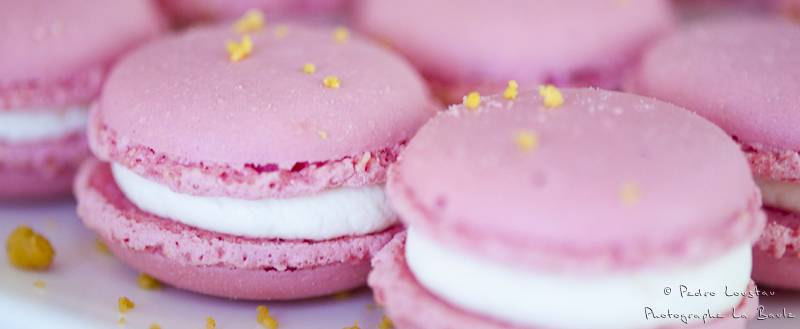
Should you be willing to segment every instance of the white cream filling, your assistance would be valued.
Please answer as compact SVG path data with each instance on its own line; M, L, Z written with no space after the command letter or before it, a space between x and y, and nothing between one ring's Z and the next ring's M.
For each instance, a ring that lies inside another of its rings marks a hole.
M729 253L704 264L669 268L614 272L603 274L561 273L515 269L470 255L462 251L441 245L411 228L408 233L406 245L406 258L409 268L421 285L440 298L465 310L514 324L550 328L582 328L605 329L657 328L666 325L681 325L678 319L661 319L647 318L644 308L649 307L657 314L667 313L702 315L708 311L725 315L741 302L743 296L726 296L726 285L729 293L745 291L749 285L752 262L750 244L745 244L734 249ZM681 296L680 284L686 286L688 291L714 291L716 296L697 297ZM673 291L668 295L664 295L667 287ZM692 320L688 323L697 323L701 320Z
M0 111L0 140L7 141L13 143L27 142L58 138L80 130L84 129L87 123L88 113L86 106L74 106L64 110L46 110L48 109Z
M291 239L323 240L352 235L361 235L380 231L394 224L397 219L387 200L382 186L377 185L355 188L339 188L307 196L290 198L250 200L225 197L214 197L198 196L174 192L166 186L149 180L118 164L112 164L112 173L118 186L128 199L142 210L192 226L210 231L248 237Z
M765 205L789 211L800 213L800 183L792 182L777 181L766 179L756 178L756 182L760 189L762 194L762 200Z

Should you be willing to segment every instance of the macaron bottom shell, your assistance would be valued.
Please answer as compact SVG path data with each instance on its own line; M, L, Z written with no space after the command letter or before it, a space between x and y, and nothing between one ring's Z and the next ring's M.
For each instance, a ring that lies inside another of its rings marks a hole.
M258 269L244 269L221 266L194 266L181 264L151 251L138 251L127 248L114 241L104 240L110 250L116 257L137 270L146 273L163 282L178 288L213 296L233 299L254 300L289 300L322 296L348 290L362 286L371 267L368 259L351 263L343 263L304 269L282 271Z
M289 300L321 296L362 286L365 282L370 268L370 260L399 230L398 226L367 235L351 236L322 241L284 240L262 238L258 239L233 236L202 230L144 212L127 200L113 181L108 164L91 159L80 168L74 188L78 203L78 213L86 226L95 231L121 261L170 285L191 291L225 298L257 300Z
M533 327L517 326L484 317L480 315L464 311L445 302L433 295L418 283L409 269L405 259L405 233L396 236L373 260L373 271L369 277L369 286L373 289L376 301L385 307L389 316L399 329L438 329L451 328L496 329L506 328L517 329L542 329ZM727 317L703 325L689 327L697 329L746 329L747 321ZM736 309L737 314L748 314L751 319L756 311L758 304L758 297L753 298L743 298L742 302ZM752 282L748 290L753 290L755 286ZM686 326L677 325L673 328L686 328Z
M764 232L753 251L753 279L761 285L775 288L800 290L800 258L797 247L800 246L800 214L766 208L768 222Z
M89 154L84 133L77 133L55 139L27 143L13 144L0 142L0 201L35 201L53 199L70 195L72 181L76 171L80 164Z

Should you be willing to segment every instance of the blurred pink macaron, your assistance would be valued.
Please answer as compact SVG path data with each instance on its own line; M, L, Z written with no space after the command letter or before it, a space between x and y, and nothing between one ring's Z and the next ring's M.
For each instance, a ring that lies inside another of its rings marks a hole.
M776 13L800 22L800 1L796 0L673 0L676 10L684 20L704 19L716 16L737 15L749 14L752 15L772 15Z
M229 20L240 16L251 10L262 10L269 18L286 18L291 17L295 18L312 17L338 16L346 14L353 0L158 0L165 12L179 24Z
M376 257L369 283L399 329L480 328L684 328L682 320L664 314L721 314L718 320L689 319L689 328L745 328L746 321L732 318L753 311L759 300L750 279L752 244L762 230L764 221L759 195L742 152L722 130L696 115L675 106L639 96L593 89L545 89L539 93L522 91L515 97L491 96L482 98L480 104L458 105L439 115L421 129L389 172L387 189L392 203L408 227L408 235L399 235ZM683 290L716 292L716 296L691 301L679 297Z
M88 154L84 132L88 105L98 94L107 71L114 60L127 50L159 31L162 25L156 6L152 2L139 0L105 1L100 0L26 1L0 0L0 98L0 200L22 200L43 199L67 195L76 167Z
M354 17L355 24L364 31L383 41L409 58L424 75L437 95L447 102L457 102L468 92L475 90L485 94L500 91L507 81L513 79L526 84L552 83L564 86L595 86L609 88L618 87L622 71L635 61L640 51L656 38L672 29L673 19L670 3L664 0L623 1L615 0L375 0L357 1Z
M79 213L86 225L98 233L118 257L132 266L176 287L216 296L245 299L293 299L323 295L364 285L372 256L400 229L383 191L387 168L418 128L436 112L423 81L405 60L359 37L340 30L286 24L277 35L271 25L256 27L243 37L228 25L192 29L148 44L126 57L112 72L96 108L90 113L89 142L99 161L89 161L82 169L75 185Z
M678 104L707 118L724 129L739 143L746 154L761 189L769 218L766 232L755 248L756 265L753 278L759 283L779 287L800 289L800 261L797 256L800 231L800 128L800 26L776 19L760 18L732 19L711 20L693 25L654 46L644 57L641 66L632 77L629 90L655 97Z

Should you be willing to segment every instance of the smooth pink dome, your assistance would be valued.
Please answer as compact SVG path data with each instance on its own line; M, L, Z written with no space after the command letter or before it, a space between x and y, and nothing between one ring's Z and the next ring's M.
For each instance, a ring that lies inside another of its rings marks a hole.
M94 67L108 64L134 44L158 32L163 25L155 5L150 0L23 0L0 0L0 69L0 85L11 82L43 80L47 81L68 78Z
M645 55L640 67L632 79L630 90L680 105L705 117L717 124L740 141L749 144L759 144L778 149L800 150L800 51L800 26L776 19L732 18L707 21L695 24L660 42Z
M620 1L616 0L548 0L542 1L516 0L364 0L358 3L355 16L359 26L369 33L387 41L396 49L407 56L427 77L452 83L463 82L479 83L504 82L509 79L539 83L555 80L594 79L580 75L605 74L612 68L619 75L619 68L633 60L642 48L656 37L670 30L673 20L669 2L661 0Z
M142 145L169 156L172 160L199 163L223 163L233 166L248 164L277 164L284 167L303 161L325 161L380 150L407 140L434 112L426 87L418 75L405 61L382 48L354 35L344 44L334 40L333 29L288 25L288 34L283 39L275 35L270 27L253 35L254 50L250 56L236 63L230 61L225 47L227 41L240 39L229 24L215 27L194 29L146 45L125 58L110 75L99 105L100 120L115 133L121 142ZM342 83L339 89L330 89L323 86L323 78L330 75L337 76ZM301 70L306 62L316 64L316 72L308 75Z
M390 172L388 186L389 195L402 218L413 227L417 227L445 243L454 243L478 253L520 263L526 258L549 257L555 258L586 259L585 268L592 261L629 263L654 261L664 254L689 254L686 258L705 257L746 242L758 233L759 220L763 220L757 190L744 157L737 146L723 131L695 114L672 105L635 95L590 89L563 89L565 104L558 109L545 109L537 92L524 92L513 102L497 96L484 98L480 108L473 112L457 106L433 119L420 130ZM531 132L538 136L539 147L528 152L520 149L515 137L518 132ZM700 250L702 255L691 254Z

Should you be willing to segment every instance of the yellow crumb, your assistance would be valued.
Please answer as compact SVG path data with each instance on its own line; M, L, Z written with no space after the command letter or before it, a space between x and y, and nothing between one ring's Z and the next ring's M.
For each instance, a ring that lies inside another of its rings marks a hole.
M641 191L638 185L632 182L626 182L621 188L619 194L620 201L626 206L632 206L636 204L640 201L641 197Z
M379 324L379 329L393 329L395 328L393 323L391 320L391 319L384 315L382 318L380 323Z
M118 324L122 326L124 326L126 323L127 322L124 316L122 316L118 319L117 324Z
M278 322L276 319L269 315L269 309L263 305L259 305L257 308L257 322L265 328L270 329L277 329L279 326Z
M161 326L155 323L154 323L150 325L149 329L161 329Z
M369 311L373 311L376 307L376 305L372 303L367 303L365 306L365 308Z
M518 83L514 80L509 80L508 85L503 94L504 98L511 100L515 99L518 95L518 87L519 87Z
M307 74L313 74L316 72L316 68L315 64L311 63L307 63L303 65L302 71Z
M34 231L30 227L22 225L18 227L8 236L6 244L7 254L9 262L14 266L21 269L30 270L47 270L51 265L55 255L55 251L47 238Z
M235 30L239 33L247 33L254 32L258 31L262 29L265 23L264 14L259 10L252 9L248 11L239 19L235 22L234 26Z
M328 88L331 89L337 89L340 87L341 83L338 77L334 76L326 76L323 80L323 85Z
M42 289L46 287L46 282L42 280L37 280L32 284L37 288Z
M527 152L532 151L538 148L539 144L539 137L535 132L531 131L520 131L515 134L515 139L516 143L520 150Z
M463 103L467 109L472 110L476 109L480 106L481 100L481 95L477 92L471 92L464 98Z
M345 43L349 38L350 34L349 30L345 27L340 26L336 28L335 27L333 34L335 41L339 43Z
M206 320L206 329L216 329L216 320L212 317L207 317Z
M361 329L357 320L355 321L353 326L349 326L342 329Z
M352 293L348 291L342 291L344 292L340 292L333 295L333 299L341 301L342 300L346 300L352 297Z
M229 58L231 62L236 62L240 61L248 56L252 53L253 47L252 38L248 35L243 35L241 42L229 41L227 44L227 50L229 54Z
M131 310L135 308L135 303L128 298L123 296L118 299L118 309L120 313L124 314Z
M278 38L284 38L288 35L289 31L288 27L286 25L280 24L281 25L277 25L274 30L274 35Z
M149 275L145 273L141 273L137 279L137 283L140 288L147 290L157 290L161 288L161 283L156 279Z
M98 239L96 239L95 242L95 249L101 253L108 255L111 255L111 253L107 246L102 240Z
M550 108L555 108L560 106L564 104L564 99L562 94L558 88L552 85L539 86L539 93L543 98L543 103L545 107Z

